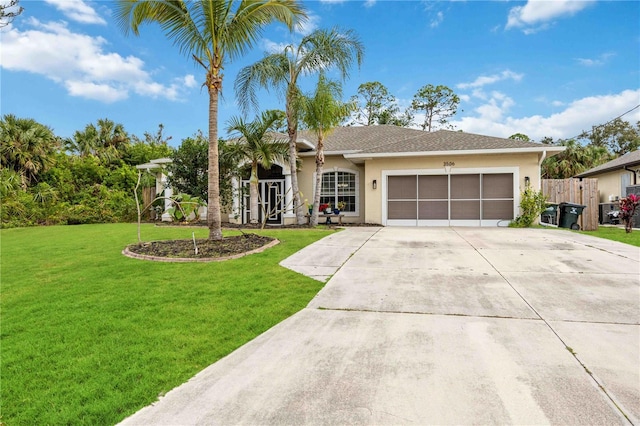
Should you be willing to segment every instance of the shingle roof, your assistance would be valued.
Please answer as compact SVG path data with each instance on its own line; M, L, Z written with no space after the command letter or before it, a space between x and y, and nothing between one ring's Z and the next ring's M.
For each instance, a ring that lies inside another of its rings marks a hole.
M625 167L635 166L640 165L640 150L638 150L627 153L624 155L613 160L591 169L584 172L575 177L586 177L605 172L610 171L622 169Z
M454 131L441 130L432 132L387 125L379 125L377 126L345 127L336 128L325 140L325 153L350 151L365 154L373 154L442 151L475 150L544 148L542 144ZM301 131L299 136L316 144L314 135L307 131Z

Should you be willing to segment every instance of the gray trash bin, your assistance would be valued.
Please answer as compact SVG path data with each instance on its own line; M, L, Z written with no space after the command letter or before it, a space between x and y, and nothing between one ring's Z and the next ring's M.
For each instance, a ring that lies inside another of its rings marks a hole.
M546 209L541 214L541 223L553 225L557 225L557 221L559 205L554 203L548 203Z
M559 215L558 226L562 228L567 228L575 230L579 230L580 226L577 222L579 217L586 206L577 204L569 203L560 203L559 208Z

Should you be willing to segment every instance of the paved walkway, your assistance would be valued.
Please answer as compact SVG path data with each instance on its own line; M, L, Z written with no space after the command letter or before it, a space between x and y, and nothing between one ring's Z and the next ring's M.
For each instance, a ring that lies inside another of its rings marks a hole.
M608 424L640 424L640 248L564 231L492 228L350 228L322 240L282 262L285 266L329 281L307 307L208 368L152 405L129 417L123 424Z

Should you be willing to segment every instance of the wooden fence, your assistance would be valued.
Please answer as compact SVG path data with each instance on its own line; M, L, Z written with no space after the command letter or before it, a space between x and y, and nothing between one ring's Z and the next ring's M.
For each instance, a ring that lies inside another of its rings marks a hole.
M557 203L566 202L584 205L586 206L582 213L578 222L582 230L598 230L599 201L598 184L597 179L581 179L572 178L568 179L542 179L542 191L550 203Z
M143 200L142 207L143 208L149 205L156 196L156 187L144 187L142 190L142 196ZM150 220L156 220L156 212L150 208L143 213L143 218L147 218Z

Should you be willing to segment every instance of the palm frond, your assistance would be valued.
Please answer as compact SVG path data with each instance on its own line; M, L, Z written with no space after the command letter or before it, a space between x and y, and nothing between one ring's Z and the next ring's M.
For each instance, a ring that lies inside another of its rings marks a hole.
M245 114L251 108L258 109L257 91L258 87L264 88L269 92L273 89L278 92L284 92L289 83L289 62L287 57L284 53L267 54L260 60L241 69L237 76L234 85L234 89L241 109Z

